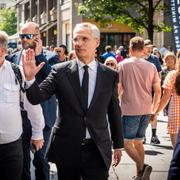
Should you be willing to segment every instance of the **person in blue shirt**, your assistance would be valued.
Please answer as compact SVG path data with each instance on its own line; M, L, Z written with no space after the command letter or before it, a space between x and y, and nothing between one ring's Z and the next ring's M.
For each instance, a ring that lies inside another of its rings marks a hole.
M105 48L105 50L106 52L101 55L101 57L103 61L103 64L107 58L111 56L115 58L116 58L114 53L112 51L112 47L109 45L108 44Z

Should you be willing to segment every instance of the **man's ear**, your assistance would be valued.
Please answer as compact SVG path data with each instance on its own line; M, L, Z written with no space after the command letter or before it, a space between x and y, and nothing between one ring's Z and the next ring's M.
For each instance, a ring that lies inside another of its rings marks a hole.
M98 38L96 38L96 48L99 47L100 43L100 39Z

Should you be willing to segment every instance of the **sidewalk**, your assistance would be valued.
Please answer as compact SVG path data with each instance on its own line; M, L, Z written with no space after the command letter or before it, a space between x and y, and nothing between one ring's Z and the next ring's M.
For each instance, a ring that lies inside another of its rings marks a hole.
M159 117L158 118L158 127L157 134L161 142L161 144L157 145L150 145L151 131L151 127L149 124L146 134L147 142L144 147L145 147L145 163L146 163L152 166L153 170L150 179L153 180L166 180L170 161L171 160L173 149L172 151L171 142L169 136L166 132L167 128L167 118L161 116ZM120 163L115 169L116 173L119 178L119 180L131 180L134 175L136 175L136 169L135 164L129 157L124 150L122 159ZM114 172L111 167L110 172L110 176L109 180L118 180Z
M172 156L172 152L171 144L169 136L166 132L167 128L167 120L168 119L163 116L159 116L158 119L158 127L157 134L161 142L161 144L156 146L150 145L151 131L151 127L149 124L146 134L147 142L145 145L145 162L153 167L153 169L150 180L166 180L170 161ZM125 151L123 151L123 155L120 163L113 171L112 166L109 172L109 180L131 180L132 178L136 173L135 163L129 158ZM54 164L51 164L51 180L58 180L56 172L56 168ZM34 174L32 179L33 180L34 180Z

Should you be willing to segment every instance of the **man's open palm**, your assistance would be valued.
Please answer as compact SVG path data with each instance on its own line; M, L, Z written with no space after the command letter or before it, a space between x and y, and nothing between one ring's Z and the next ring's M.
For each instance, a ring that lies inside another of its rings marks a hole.
M30 49L29 49L25 51L22 56L23 68L26 80L28 80L28 81L33 79L35 76L43 66L45 64L44 62L40 63L37 67L36 65L35 58L35 54L34 50Z

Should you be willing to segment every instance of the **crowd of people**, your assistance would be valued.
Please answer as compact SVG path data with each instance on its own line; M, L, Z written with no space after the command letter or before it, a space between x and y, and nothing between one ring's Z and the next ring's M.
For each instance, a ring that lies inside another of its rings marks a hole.
M146 129L151 122L152 132L151 144L160 144L157 134L157 116L164 108L164 115L168 115L168 130L174 150L174 155L169 169L168 180L172 180L180 177L180 165L179 161L180 147L180 135L179 131L180 123L180 52L175 56L173 52L164 47L159 50L149 39L145 40L141 37L136 36L130 40L128 50L121 46L114 50L109 44L105 48L105 53L99 55L98 48L100 44L100 30L92 23L81 23L76 25L73 31L73 50L69 54L66 46L62 44L58 47L53 46L43 47L38 24L30 21L21 27L19 34L22 48L13 52L7 50L8 36L5 32L0 31L0 87L1 91L0 100L0 173L4 180L31 180L30 166L31 162L31 152L33 152L33 162L35 169L36 180L50 180L50 167L48 161L56 164L59 180L107 180L110 165L117 166L122 158L122 147L136 164L136 173L133 179L138 180L149 180L152 169L151 165L145 163L144 143L146 143Z

